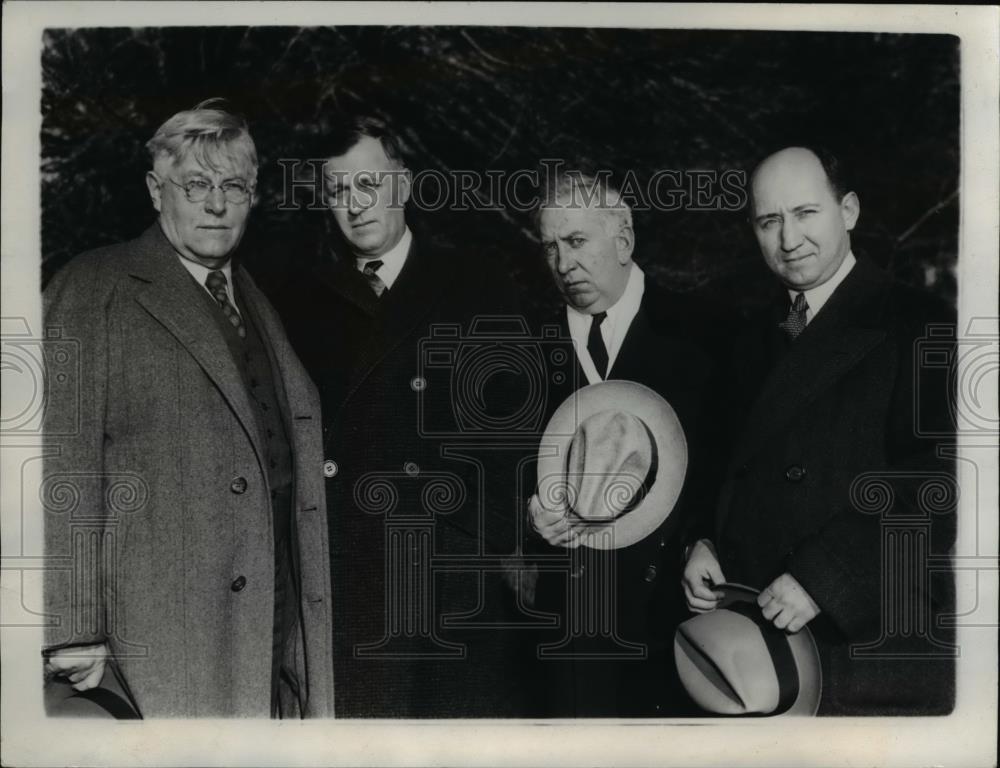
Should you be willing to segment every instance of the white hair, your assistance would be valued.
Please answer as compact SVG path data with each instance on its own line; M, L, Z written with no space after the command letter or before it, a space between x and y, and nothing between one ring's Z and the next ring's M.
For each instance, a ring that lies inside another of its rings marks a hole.
M630 206L623 198L619 190L607 180L606 175L592 175L577 171L567 171L559 174L551 181L545 190L536 213L536 225L538 215L543 208L570 207L595 208L601 213L605 231L610 236L615 236L624 228L632 228L632 214Z
M256 178L258 163L256 148L244 119L218 107L222 99L209 99L198 104L192 109L176 113L162 124L151 139L146 143L154 168L165 163L175 164L193 153L199 164L217 171L221 161L227 161L237 167L245 169L252 181Z

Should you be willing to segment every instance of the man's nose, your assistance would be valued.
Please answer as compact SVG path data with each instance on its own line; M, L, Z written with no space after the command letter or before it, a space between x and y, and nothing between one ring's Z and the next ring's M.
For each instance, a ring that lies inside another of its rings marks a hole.
M360 192L356 190L351 190L349 197L348 206L349 213L355 216L371 207L372 203L371 197L366 193Z
M220 187L216 186L211 189L205 199L205 210L218 215L225 213L227 206L227 201L224 192Z
M556 258L556 267L560 275L566 275L575 265L575 260L572 256L570 251L563 246L559 246Z
M803 237L801 229L797 220L793 217L789 217L783 221L781 231L781 246L784 251L794 251L802 242Z

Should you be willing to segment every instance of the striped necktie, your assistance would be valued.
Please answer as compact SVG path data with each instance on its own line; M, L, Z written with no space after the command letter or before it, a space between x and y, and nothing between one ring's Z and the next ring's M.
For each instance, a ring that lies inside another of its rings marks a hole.
M381 297L387 289L385 282L377 275L378 270L383 266L383 262L377 259L366 262L363 268L362 272L369 285L377 297Z
M209 272L205 284L211 294L219 304L225 316L234 327L240 338L246 338L246 329L239 313L230 301L227 290L228 282L225 273L220 270Z

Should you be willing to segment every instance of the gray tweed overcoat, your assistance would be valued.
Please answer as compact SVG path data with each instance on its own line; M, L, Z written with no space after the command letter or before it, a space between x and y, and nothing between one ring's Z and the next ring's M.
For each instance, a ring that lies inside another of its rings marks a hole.
M46 580L46 610L53 620L45 639L49 648L107 640L144 717L269 716L274 566L270 492L262 456L263 442L241 376L205 299L156 224L136 240L81 255L56 275L44 294L48 391L44 486L46 550L51 565ZM318 395L290 346L275 313L246 273L236 266L233 273L238 305L256 324L268 348L294 456L293 554L300 587L302 631L295 649L295 665L304 687L304 716L333 716L329 558Z

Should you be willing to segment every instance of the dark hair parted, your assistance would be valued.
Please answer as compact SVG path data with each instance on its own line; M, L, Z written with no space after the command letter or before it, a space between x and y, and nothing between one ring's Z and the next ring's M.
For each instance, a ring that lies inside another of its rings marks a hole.
M379 140L388 158L405 166L403 146L398 137L386 121L369 115L348 115L337 119L331 123L322 139L324 157L333 157L345 154L366 136Z

